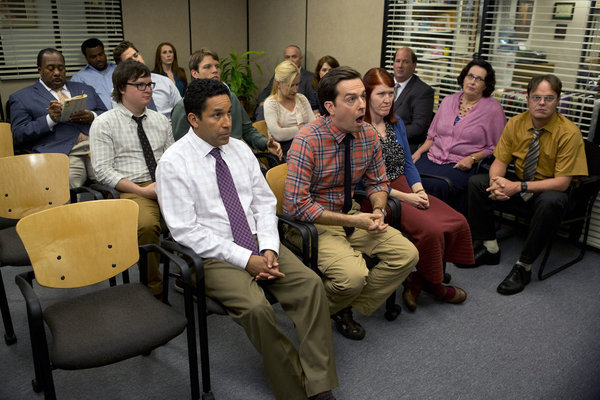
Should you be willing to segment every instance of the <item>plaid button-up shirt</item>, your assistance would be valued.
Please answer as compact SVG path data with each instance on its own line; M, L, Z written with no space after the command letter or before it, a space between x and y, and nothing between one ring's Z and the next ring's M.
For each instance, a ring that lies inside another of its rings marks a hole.
M284 198L284 213L301 220L311 222L318 218L325 210L341 213L344 201L344 146L342 142L346 134L333 124L330 117L326 116L305 126L294 139L287 156L288 170ZM380 142L374 128L369 123L363 123L361 130L353 134L352 147L352 181L353 187L362 180L369 195L382 191L388 192L389 182L386 175Z

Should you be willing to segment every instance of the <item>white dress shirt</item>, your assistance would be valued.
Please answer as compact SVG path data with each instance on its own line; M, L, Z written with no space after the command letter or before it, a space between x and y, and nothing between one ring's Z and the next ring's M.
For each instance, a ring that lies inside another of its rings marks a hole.
M155 87L153 90L152 96L158 112L166 116L170 120L171 111L180 99L181 101L181 96L176 86L169 78L159 74L151 73L151 81L156 83Z
M119 102L113 109L103 113L95 119L90 128L90 148L92 165L97 178L101 183L114 187L121 179L125 178L135 183L140 183L150 181L151 177L146 163L137 130L137 124L132 118L133 114ZM142 123L157 162L169 146L174 142L171 125L167 118L155 111L146 109L143 115L146 115Z
M191 128L187 134L167 150L158 163L156 174L156 190L162 214L175 240L192 249L203 258L213 258L233 264L244 269L251 255L251 251L234 243L228 216L221 198L217 182L214 157L208 153L214 148L196 135ZM222 157L229 168L251 231L258 237L259 251L272 250L279 253L279 242L276 212L276 200L261 172L256 157L245 143L237 139L230 138L229 143L220 147Z
M407 85L410 80L412 79L413 75L411 75L408 79L402 82L399 82L394 79L395 82L395 92L394 101L396 101L404 89ZM400 87L396 87L398 84L399 86Z

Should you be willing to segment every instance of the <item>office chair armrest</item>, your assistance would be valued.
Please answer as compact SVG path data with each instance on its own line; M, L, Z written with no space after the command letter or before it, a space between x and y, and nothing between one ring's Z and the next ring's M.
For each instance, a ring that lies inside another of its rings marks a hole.
M160 253L161 255L166 257L176 265L180 270L183 281L192 288L191 272L187 263L180 257L174 253L156 244L146 244L139 246L140 257L139 261L140 271L140 277L143 283L147 285L147 259L149 253ZM163 277L165 280L167 277Z
M15 276L15 281L24 297L30 325L35 332L39 332L44 329L42 307L39 299L32 286L32 282L35 276L32 270L27 272L24 272Z
M317 266L318 260L318 233L316 228L312 223L296 220L287 215L277 213L280 236L280 241L302 260L302 262L308 266L320 276L323 276ZM301 249L284 235L289 229L293 229L298 232L301 238Z
M107 185L100 184L98 183L94 183L90 185L90 188L103 194L103 198L106 199L112 198L115 199L119 199L120 197L120 193L114 188Z
M83 186L79 187L70 189L70 199L71 203L78 203L77 194L84 193L88 193L92 195L93 200L101 200L104 198L101 192L98 191L86 186Z
M388 196L387 202L385 222L394 226L399 226L400 221L401 209L401 203L398 199ZM362 190L355 190L354 195L354 200L358 202L361 206L361 210L365 212L372 212L372 206L370 200L366 191Z

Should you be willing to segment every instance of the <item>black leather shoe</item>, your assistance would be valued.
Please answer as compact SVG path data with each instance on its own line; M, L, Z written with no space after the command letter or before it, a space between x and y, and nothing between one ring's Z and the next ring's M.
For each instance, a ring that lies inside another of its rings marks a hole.
M459 268L474 268L478 267L482 265L499 265L501 253L499 249L497 253L490 253L483 245L475 249L474 254L475 264L454 264Z
M501 283L497 288L498 293L505 295L510 295L515 294L521 292L530 281L531 279L531 270L526 272L525 268L515 263L511 271L508 275Z
M366 333L363 327L357 322L353 318L351 308L347 307L348 308L343 309L335 314L331 315L331 317L335 323L337 330L344 336L350 339L355 340L362 340Z

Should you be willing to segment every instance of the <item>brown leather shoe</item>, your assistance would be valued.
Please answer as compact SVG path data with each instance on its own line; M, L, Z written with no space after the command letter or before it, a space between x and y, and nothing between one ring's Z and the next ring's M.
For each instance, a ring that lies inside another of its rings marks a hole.
M444 290L443 294L436 296L436 300L454 304L459 304L465 301L467 297L466 292L462 289L456 286L452 286L448 285L449 286L444 286L445 290ZM454 293L452 296L451 291L447 290L452 287L454 289Z
M417 309L416 300L411 291L408 285L404 288L403 294L403 298L405 306L409 309L409 311L413 312Z

